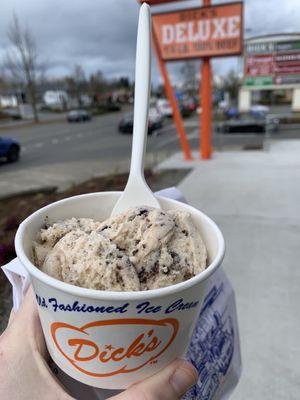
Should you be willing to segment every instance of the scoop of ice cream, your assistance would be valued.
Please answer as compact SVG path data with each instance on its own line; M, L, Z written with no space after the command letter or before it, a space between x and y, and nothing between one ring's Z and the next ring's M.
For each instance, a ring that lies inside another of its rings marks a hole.
M115 217L110 218L102 223L89 219L78 219L74 218L64 221L60 221L42 230L33 246L33 255L34 261L43 271L60 280L79 286L104 290L148 290L172 285L188 279L205 269L207 256L206 249L199 232L196 228L189 213L182 211L165 211L148 207L135 207Z
M206 268L206 262L207 256L206 249L199 232L195 227L189 213L182 211L163 211L158 209L146 207L133 208L115 217L109 219L102 224L99 229L102 234L115 243L120 249L124 249L128 255L138 274L142 290L153 289L172 285L188 279L202 271Z
M94 289L116 291L131 291L140 290L140 283L135 269L125 253L119 250L116 245L95 231L89 233L79 230L69 232L55 244L51 251L47 254L42 267L43 271L55 278L74 285Z
M73 218L62 221L58 221L51 225L49 225L48 221L45 221L45 226L42 228L37 236L37 239L33 247L33 257L34 261L38 266L42 265L48 252L52 249L55 244L68 233L72 231L79 230L88 233L94 231L99 227L100 223L88 218Z

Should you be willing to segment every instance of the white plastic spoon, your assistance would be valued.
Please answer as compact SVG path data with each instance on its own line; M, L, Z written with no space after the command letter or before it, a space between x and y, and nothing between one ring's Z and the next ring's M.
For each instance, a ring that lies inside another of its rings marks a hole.
M137 39L136 58L135 85L134 110L133 138L132 145L131 163L129 177L124 191L113 208L111 215L114 216L126 210L131 207L145 205L160 208L160 204L145 181L144 172L144 161L147 137L148 129L148 122L149 100L151 73L151 19L150 8L145 2L140 8Z

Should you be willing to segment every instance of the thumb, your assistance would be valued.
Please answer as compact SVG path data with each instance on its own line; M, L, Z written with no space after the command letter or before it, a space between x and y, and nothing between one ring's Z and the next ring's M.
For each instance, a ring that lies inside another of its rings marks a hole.
M186 361L182 360L176 360L165 368L149 378L134 385L121 394L110 399L113 400L177 400L186 393L189 388L196 383L198 375L194 367Z

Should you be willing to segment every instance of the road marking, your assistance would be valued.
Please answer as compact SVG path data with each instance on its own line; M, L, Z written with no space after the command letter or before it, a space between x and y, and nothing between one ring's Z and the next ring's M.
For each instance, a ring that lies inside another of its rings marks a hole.
M45 144L42 142L38 142L37 144L36 142L34 146L37 148L39 148L43 146Z
M71 137L70 136L66 136L65 139L65 141L70 141L71 139Z
M190 121L185 121L184 124L185 127L193 128L193 127L195 128L199 126L199 121L192 120Z
M175 127L175 125L171 124L172 125L168 125L155 131L156 132L159 134L167 132L174 129Z
M157 144L156 148L160 148L165 147L165 146L178 141L179 139L177 135L177 134L172 137L161 141ZM198 138L199 134L198 130L194 130L194 131L186 135L187 137L187 139L193 139Z
M58 139L52 139L51 142L52 144L56 144L60 142L59 141Z

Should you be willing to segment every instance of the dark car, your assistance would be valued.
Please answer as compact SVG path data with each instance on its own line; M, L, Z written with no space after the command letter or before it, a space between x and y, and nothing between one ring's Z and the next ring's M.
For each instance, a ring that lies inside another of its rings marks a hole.
M14 162L18 161L20 154L20 144L15 139L7 137L0 137L0 158L2 158L6 159L6 161L10 162Z
M154 130L160 129L163 125L163 118L159 112L157 110L150 108L149 112L148 127L148 134L152 134ZM119 124L119 132L132 134L133 130L133 113L129 113L123 117Z
M183 101L179 101L178 103L181 114L182 117L185 118L189 117L193 112L193 109L191 109L190 104Z
M67 118L69 123L70 122L82 122L89 121L91 118L90 114L85 110L73 110L69 112Z
M178 103L181 114L183 118L188 117L197 109L197 103L192 97L188 96L183 96L182 98L178 100Z
M233 119L220 124L218 127L218 132L225 134L264 134L270 132L277 132L279 127L279 120L276 118L261 114L254 115L252 113L248 114L242 115L236 119Z

